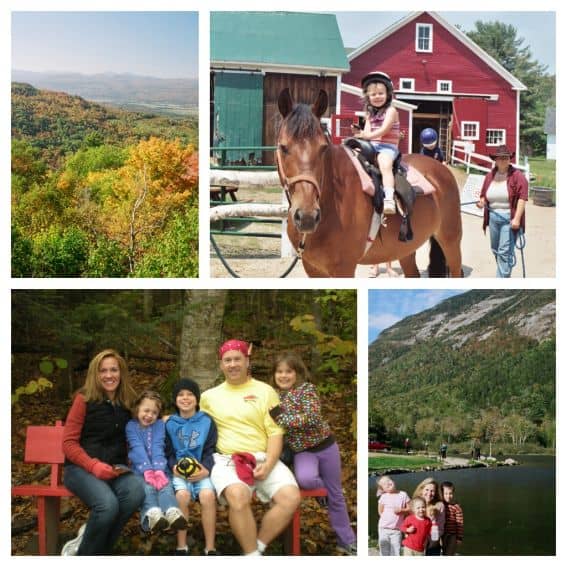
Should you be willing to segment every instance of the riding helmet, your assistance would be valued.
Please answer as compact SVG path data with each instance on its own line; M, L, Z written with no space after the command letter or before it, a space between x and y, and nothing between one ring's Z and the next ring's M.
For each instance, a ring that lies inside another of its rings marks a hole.
M361 86L364 91L370 83L376 82L381 83L385 85L387 90L387 103L391 102L393 95L393 84L391 79L389 75L381 70L376 70L369 73L362 78L361 82Z
M437 142L438 138L437 133L433 128L427 128L422 130L420 136L420 140L423 145L431 150Z

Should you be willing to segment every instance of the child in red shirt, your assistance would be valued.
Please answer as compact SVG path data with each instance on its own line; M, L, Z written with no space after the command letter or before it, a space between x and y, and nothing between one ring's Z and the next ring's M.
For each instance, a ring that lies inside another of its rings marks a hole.
M420 497L416 497L411 500L410 505L412 512L403 522L400 529L406 536L402 543L404 556L421 556L425 555L425 548L430 534L432 522L426 515L426 504L424 499Z

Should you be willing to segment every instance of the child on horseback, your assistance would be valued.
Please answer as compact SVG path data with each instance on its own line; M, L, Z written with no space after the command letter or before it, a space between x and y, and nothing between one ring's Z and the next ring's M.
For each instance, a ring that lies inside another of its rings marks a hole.
M392 105L393 95L393 85L389 76L381 71L373 71L362 78L361 84L364 96L366 116L364 129L356 134L356 137L369 141L378 153L377 160L382 177L385 196L383 211L385 215L393 215L396 211L394 199L394 184L393 163L399 153L398 146L400 135L400 128L398 112Z

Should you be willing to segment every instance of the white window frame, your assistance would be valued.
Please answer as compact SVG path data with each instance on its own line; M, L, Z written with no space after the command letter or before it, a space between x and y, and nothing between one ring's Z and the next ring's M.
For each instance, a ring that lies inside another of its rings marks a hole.
M415 79L413 78L400 78L399 81L399 91L403 91L406 92L411 91L415 91ZM405 82L410 82L411 86L408 88L404 87L403 84Z
M500 128L487 128L486 131L485 145L488 147L490 146L494 146L505 145L506 143L506 129ZM499 141L494 142L490 143L488 140L489 134L489 132L500 132L501 134L501 140Z
M415 44L415 48L416 52L423 52L432 53L433 49L433 24L427 23L416 23ZM425 48L420 48L419 44L420 36L420 30L424 28L428 29L428 33L429 37L428 42L428 46Z
M452 80L437 80L437 92L440 93L452 93ZM442 89L442 84L445 84L449 87L446 89Z
M461 121L461 140L480 140L480 122L476 121ZM476 134L470 135L465 135L465 130L467 126L472 126L475 128Z

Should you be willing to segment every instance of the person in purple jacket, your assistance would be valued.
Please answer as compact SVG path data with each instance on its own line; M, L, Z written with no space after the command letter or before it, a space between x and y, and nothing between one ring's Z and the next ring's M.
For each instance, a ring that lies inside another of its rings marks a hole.
M134 417L126 424L126 434L128 445L128 457L134 473L144 477L145 498L139 514L143 531L153 532L171 528L176 529L182 529L188 526L182 512L178 506L172 485L166 471L168 465L165 453L165 423L160 419L163 404L159 394L146 389L136 400L132 413Z
M294 471L299 487L306 489L326 488L328 493L328 507L329 519L337 538L337 549L349 555L356 555L357 551L356 535L351 527L342 487L341 461L338 445L327 422L322 416L320 402L315 386L308 381L309 374L305 365L300 357L293 352L282 354L276 358L273 370L273 383L280 395L280 404L270 411L272 418L286 430L286 440L294 454Z

